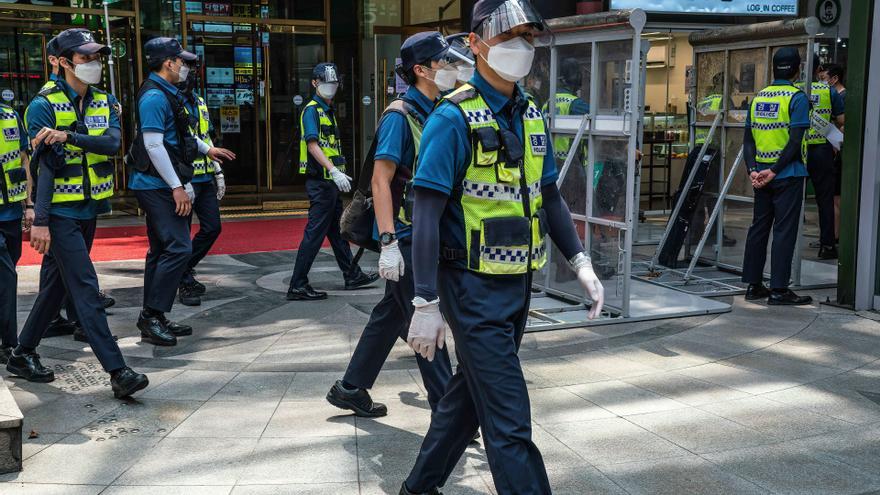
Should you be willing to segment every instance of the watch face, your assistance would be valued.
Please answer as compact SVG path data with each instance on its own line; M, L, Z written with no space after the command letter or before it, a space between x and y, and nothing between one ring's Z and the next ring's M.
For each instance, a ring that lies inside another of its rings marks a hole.
M393 234L389 233L384 233L380 235L379 240L381 244L385 245L390 244L393 240Z

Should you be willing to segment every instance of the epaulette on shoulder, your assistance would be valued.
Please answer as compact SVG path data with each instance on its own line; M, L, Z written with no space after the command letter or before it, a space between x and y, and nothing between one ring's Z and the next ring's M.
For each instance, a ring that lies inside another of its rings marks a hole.
M56 84L52 84L54 85L43 87L38 93L38 95L43 96L44 96L61 91L61 87Z
M466 84L461 87L457 89L445 97L445 99L455 104L459 104L463 102L476 96L478 91L470 84Z

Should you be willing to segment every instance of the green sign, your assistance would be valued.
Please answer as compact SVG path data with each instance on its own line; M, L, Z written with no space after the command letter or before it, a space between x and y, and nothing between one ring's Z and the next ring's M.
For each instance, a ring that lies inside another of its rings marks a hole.
M116 58L120 58L124 57L127 53L127 49L126 45L124 41L120 39L116 39L111 42L110 46L112 55Z

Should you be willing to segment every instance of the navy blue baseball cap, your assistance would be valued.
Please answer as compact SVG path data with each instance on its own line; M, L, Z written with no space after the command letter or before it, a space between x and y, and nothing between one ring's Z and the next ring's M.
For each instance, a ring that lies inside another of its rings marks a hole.
M96 53L106 55L110 55L110 48L105 45L95 42L93 34L90 30L82 28L72 28L61 32L54 38L55 44L56 56L71 51L85 55L90 55Z
M334 63L324 62L314 67L312 74L312 80L318 80L325 83L339 83L340 80L337 68Z
M146 42L144 46L144 51L146 60L148 67L152 68L169 58L178 57L187 62L194 62L199 59L196 55L188 51L184 50L180 43L177 39L168 37L157 37Z
M59 54L57 46L57 37L52 37L49 41L46 46L47 55L57 57Z
M543 18L534 7L529 0L478 0L474 5L472 12L471 32L475 32L484 39L491 39L520 25L531 25L541 31L545 28Z
M401 47L401 63L403 70L407 71L413 68L417 64L428 61L438 61L444 59L449 52L450 46L441 33L436 32L422 32L411 36L405 40Z

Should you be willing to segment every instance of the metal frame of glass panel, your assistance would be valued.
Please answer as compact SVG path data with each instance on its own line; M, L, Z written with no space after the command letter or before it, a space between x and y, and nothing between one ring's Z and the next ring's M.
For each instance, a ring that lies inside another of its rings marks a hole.
M718 278L696 267L697 261L722 270L741 272L743 265L724 261L724 242L716 242L723 238L727 202L754 204L753 196L733 194L729 191L741 164L741 142L736 143L733 149L740 152L733 154L727 148L738 131L744 130L744 123L730 121L731 90L730 77L732 55L749 49L763 52L764 81L772 81L772 57L774 50L784 46L803 47L806 55L814 52L814 39L819 29L818 19L812 18L798 19L716 29L691 34L690 41L694 49L694 63L699 73L701 56L721 54L723 65L719 69L723 75L721 110L710 120L693 119L691 137L692 146L696 128L708 129L706 141L701 150L700 157L720 133L718 180L720 191L702 193L714 199L706 231L702 236L686 270L669 270L674 283L665 282L653 272L658 259L656 253L642 279L692 293L706 295L721 295L744 292L744 285L732 283L732 277ZM834 284L820 281L807 281L802 278L801 246L803 239L803 215L800 215L799 234L793 264L792 278L795 287L828 287ZM707 74L697 73L691 99L696 103L701 83L707 80ZM682 195L667 226L666 234L657 249L659 254L683 200ZM712 252L704 252L713 222L716 241ZM804 56L805 74L812 75L812 56ZM698 167L693 167L685 184L691 184ZM702 286L704 290L686 287L691 283ZM805 85L805 91L809 97L811 86Z

